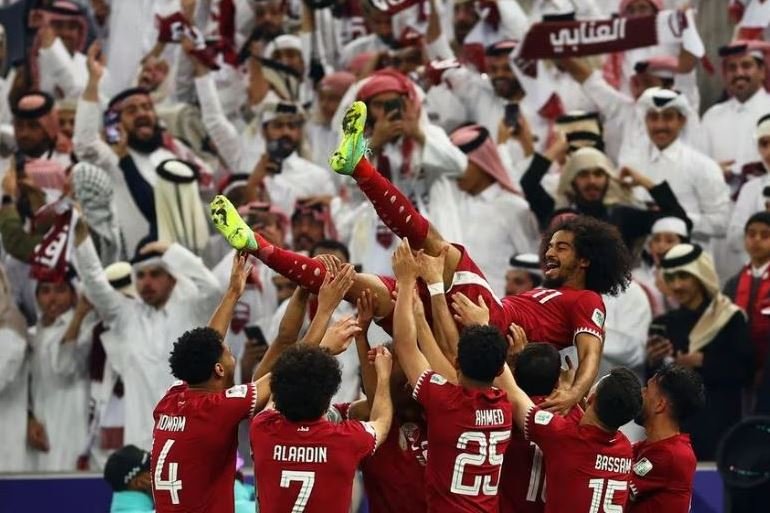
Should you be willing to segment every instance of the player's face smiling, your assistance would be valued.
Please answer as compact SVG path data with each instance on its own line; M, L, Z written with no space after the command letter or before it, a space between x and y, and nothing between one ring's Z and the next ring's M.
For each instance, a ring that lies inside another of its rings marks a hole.
M576 274L579 270L581 266L581 261L576 252L574 244L574 235L571 231L561 230L554 233L548 245L544 260L544 268L545 286L552 288L561 286Z

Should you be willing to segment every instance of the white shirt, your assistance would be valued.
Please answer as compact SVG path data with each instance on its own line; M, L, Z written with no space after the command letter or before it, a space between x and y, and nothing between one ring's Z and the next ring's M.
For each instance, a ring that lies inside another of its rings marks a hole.
M740 261L745 261L746 257L744 243L744 234L745 224L752 215L758 212L767 210L766 201L763 194L763 189L770 185L770 174L767 174L749 179L742 187L735 204L730 221L727 237L730 252L740 255Z
M598 376L602 376L615 367L623 366L632 370L639 376L643 376L643 366L645 358L645 348L649 326L652 320L652 312L648 297L643 288L636 281L631 281L627 289L616 296L602 295L606 311L605 336L604 343Z
M87 296L114 337L117 351L110 351L110 345L104 345L108 355L122 371L122 378L125 385L125 425L124 442L147 450L151 448L153 421L152 413L156 404L174 380L170 373L168 361L169 353L178 337L191 328L205 325L220 299L221 289L216 277L205 267L200 259L178 244L172 244L162 257L162 262L178 281L164 307L156 309L139 300L127 297L112 288L105 276L90 237L76 248L76 266Z
M713 237L725 236L730 213L729 189L723 177L722 171L715 161L690 147L678 139L661 152L648 138L644 143L622 154L619 162L621 166L626 165L632 167L652 179L656 184L666 180L693 224L692 234L704 242ZM648 199L649 195L645 191L638 194L640 199Z
M734 160L732 168L734 172L739 173L744 164L761 160L757 148L755 136L756 124L760 117L770 113L770 94L761 87L754 95L742 104L734 97L724 102L714 105L706 111L703 117L703 127L706 140L706 153L718 162Z
M0 472L17 472L34 469L28 468L26 437L27 433L28 380L27 341L14 330L7 327L0 327L0 395L0 438L4 441L0 446Z
M51 326L44 326L39 322L30 337L32 350L30 362L32 408L35 418L45 427L50 447L48 452L30 451L34 469L41 472L64 471L75 471L79 454L84 448L88 430L89 381L86 364L91 337L84 336L75 341L62 343L63 337L75 313L71 309L58 317ZM81 327L81 333L85 335L94 324L84 323Z
M444 179L437 182L431 190L431 200L430 219L438 231L446 239L463 245L470 256L484 274L493 291L500 297L504 296L505 284L505 275L510 257L519 253L530 253L535 251L539 240L537 222L523 197L512 193L504 189L496 182L475 197L460 190L455 180Z

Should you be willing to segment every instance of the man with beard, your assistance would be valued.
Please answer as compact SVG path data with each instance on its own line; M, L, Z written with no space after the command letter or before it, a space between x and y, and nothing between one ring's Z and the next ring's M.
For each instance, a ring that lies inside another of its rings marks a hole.
M206 185L212 172L183 143L167 134L160 126L153 102L148 92L141 88L127 89L111 99L105 117L105 131L107 142L101 139L99 129L102 117L98 87L104 73L104 66L99 60L99 47L93 44L88 52L89 79L85 90L78 102L75 125L74 144L75 152L79 159L98 166L110 173L115 185L115 198L119 224L127 248L134 248L152 229L155 221L153 191L157 178L156 168L164 161L170 159L179 159L193 162L201 176L200 182Z
M78 272L85 291L115 342L106 347L110 359L122 362L122 377L125 387L125 421L124 441L147 450L151 445L151 413L154 406L173 381L166 359L173 340L186 330L211 314L221 293L221 287L215 276L205 267L200 259L181 245L154 241L141 246L131 261L139 298L131 298L114 289L108 282L85 223L81 219L76 228L74 253Z
M702 122L706 137L706 153L725 169L735 174L740 174L745 164L761 160L754 135L759 119L770 112L770 95L764 86L767 69L766 59L767 43L744 41L739 40L719 49L719 54L722 58L722 73L724 86L729 96L725 101L714 105L704 113Z
M362 53L371 52L384 52L398 47L397 37L394 33L392 15L384 12L372 6L370 2L361 2L365 24L370 33L365 36L357 38L351 41L342 48L339 59L339 69L347 69L354 57Z
M581 360L572 388L555 392L544 406L565 412L585 395L595 379L600 357L605 313L600 293L616 294L625 288L630 276L630 257L616 230L607 224L584 216L556 223L542 239L540 253L544 263L545 287L520 295L498 299L466 249L446 241L401 192L364 158L367 144L363 136L366 119L366 106L361 102L354 102L343 121L345 137L329 162L336 173L352 176L384 222L396 235L407 238L413 246L431 256L444 258L443 282L420 284L421 300L428 305L431 296L448 296L454 299L455 322L462 325L490 322L505 332L513 321L522 326L529 340L551 343L562 349L575 343ZM211 204L212 220L218 229L236 249L250 251L272 268L312 291L317 291L328 269L324 265L307 257L271 246L260 234L254 234L224 197L218 196ZM377 314L378 322L386 331L392 331L393 307L390 298L396 284L392 278L358 274L347 296L348 301L355 301L366 287L378 298ZM457 329L451 320L442 329ZM455 353L455 348L447 348L450 359Z
M547 226L557 208L569 208L583 215L592 216L617 226L630 249L636 240L647 235L655 221L661 217L674 216L686 219L686 214L666 181L656 184L643 174L628 168L619 171L604 153L593 147L584 147L578 149L565 158L568 142L560 135L543 154L535 153L529 166L521 179L521 185L525 196L542 227ZM553 163L565 160L560 176L555 199L546 191L541 182ZM653 200L654 209L647 210L637 207L630 190L631 185L638 185L649 193ZM621 174L625 181L621 184Z
M699 375L692 370L681 366L671 365L661 369L647 381L647 385L642 390L642 409L635 422L645 428L647 439L634 445L634 460L629 486L630 492L629 513L686 513L690 511L694 476L696 468L696 460L688 434L682 432L684 422L703 407L705 401L703 384Z
M637 101L638 108L644 113L648 136L646 142L622 153L619 165L635 169L656 183L666 180L692 223L692 236L694 240L706 243L715 237L725 236L730 210L729 190L718 164L710 158L684 142L681 133L688 128L689 116L696 116L690 109L684 96L676 91L657 88L651 88L644 92ZM650 195L636 187L637 197L643 201L649 201Z

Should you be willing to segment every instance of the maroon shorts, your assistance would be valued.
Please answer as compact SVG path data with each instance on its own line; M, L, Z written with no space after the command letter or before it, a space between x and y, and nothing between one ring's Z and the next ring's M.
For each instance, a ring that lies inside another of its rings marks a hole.
M455 313L451 306L451 298L454 293L461 292L472 301L476 303L479 296L482 296L490 311L491 322L495 324L502 311L500 299L496 297L482 272L468 254L465 248L458 244L451 244L461 252L461 256L454 273L453 282L449 290L445 292L451 313ZM420 280L418 284L418 291L423 304L428 322L432 323L430 295L425 284ZM392 336L393 324L393 311L390 314L376 322L382 329ZM394 277L377 275L391 294L396 289L396 281ZM459 331L464 327L456 322Z

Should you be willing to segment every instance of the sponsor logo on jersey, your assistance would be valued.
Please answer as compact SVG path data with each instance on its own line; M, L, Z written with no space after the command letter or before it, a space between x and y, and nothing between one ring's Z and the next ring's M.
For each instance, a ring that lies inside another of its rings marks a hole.
M642 477L648 474L653 468L652 464L647 458L643 458L637 462L633 466L633 472L638 476Z
M234 386L227 390L226 390L225 394L227 398L246 398L248 390L248 385L242 384L244 385L238 385Z
M592 320L598 327L602 328L604 324L605 318L604 314L597 308L598 309L594 309L592 316Z
M447 383L446 379L440 375L438 374L433 374L430 379L430 382L439 385L443 385Z
M540 425L548 425L553 417L553 413L546 411L537 411L534 417L534 423Z

